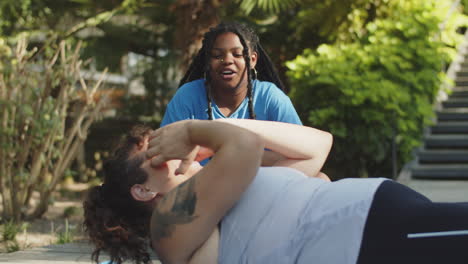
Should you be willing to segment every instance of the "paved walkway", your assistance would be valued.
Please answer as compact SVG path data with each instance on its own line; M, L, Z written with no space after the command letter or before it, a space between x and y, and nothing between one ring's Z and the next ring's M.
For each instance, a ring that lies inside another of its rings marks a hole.
M12 253L6 253L0 254L0 263L29 264L31 263L38 264L89 264L93 263L90 258L92 250L91 246L86 243L68 243L70 244L57 245L53 245L19 251ZM104 254L100 259L104 261L108 260L108 255ZM153 260L153 264L160 264L158 260Z
M69 243L71 244L58 245L54 245L24 250L25 251L19 251L12 253L8 253L0 254L0 262L14 263L18 264L37 263L43 264L41 263L68 264L76 263L85 264L90 264L91 262L90 255L91 247L84 243Z
M468 180L426 180L412 179L408 171L403 171L399 176L397 181L423 194L433 201L436 202L468 202Z

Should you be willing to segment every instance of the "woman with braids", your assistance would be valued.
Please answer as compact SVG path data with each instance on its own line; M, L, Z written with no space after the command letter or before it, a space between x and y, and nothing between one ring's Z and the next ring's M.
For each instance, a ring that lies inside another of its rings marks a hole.
M91 189L84 204L86 230L96 247L93 256L96 262L102 250L108 251L114 264L130 259L140 263L149 263L148 247L152 247L163 263L219 263L224 264L261 263L298 264L321 263L333 264L418 263L465 263L468 258L468 203L434 203L415 191L392 181L380 178L348 179L330 182L314 177L323 165L331 146L332 139L330 134L313 128L280 122L234 119L220 119L215 121L187 120L168 125L153 132L148 129L140 129L133 132L105 165L104 184ZM262 160L265 147L280 154L281 158L273 162ZM213 154L212 160L202 168L196 161Z
M202 46L180 83L180 87L168 105L162 122L161 126L180 120L191 119L212 120L222 118L252 119L278 121L291 123L302 124L289 98L284 92L284 87L273 64L260 44L258 37L253 30L240 23L222 23L205 33Z
M284 92L284 87L271 60L261 45L257 36L253 30L240 23L234 22L222 23L205 33L202 46L180 83L180 87L175 95L168 104L161 126L181 120L191 119L210 120L222 118L252 119L278 121L296 124L302 124L289 98ZM328 179L327 175L321 172L316 177ZM269 158L275 159L274 153L267 153ZM205 165L209 160L202 160L200 164Z

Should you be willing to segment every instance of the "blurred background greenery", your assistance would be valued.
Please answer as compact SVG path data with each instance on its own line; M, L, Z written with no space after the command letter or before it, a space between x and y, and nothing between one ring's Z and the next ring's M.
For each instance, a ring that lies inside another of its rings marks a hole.
M38 55L30 63L37 64L37 59L50 59L61 42L74 47L78 45L78 54L83 61L81 71L84 82L95 83L104 69L110 70L96 97L110 99L108 106L101 109L99 117L90 128L88 137L81 147L72 153L73 160L60 176L83 182L98 181L103 159L115 139L129 127L139 121L158 127L168 101L176 90L178 82L200 45L203 33L223 20L235 20L243 22L255 28L264 46L276 65L304 124L327 130L334 134L334 147L324 170L334 179L349 177L394 177L395 171L412 158L412 150L420 144L424 128L431 123L434 103L442 83L446 81L444 73L462 39L467 23L465 7L468 1L442 0L99 0L1 0L0 8L0 70L4 79L21 79L21 71L13 74L7 61L13 62L19 39L28 39L27 50L32 51L36 48ZM11 135L24 129L24 122L19 122L7 129L6 115L2 115L1 143L4 148L3 155L11 160L11 166L17 166L15 151L7 153L6 140L22 140ZM5 112L9 99L6 95L10 87L4 84L0 105ZM23 165L25 169L12 178L31 170L30 156ZM7 178L1 175L0 187L13 186ZM28 202L22 200L20 215L26 215ZM18 107L20 113L27 107L27 102Z

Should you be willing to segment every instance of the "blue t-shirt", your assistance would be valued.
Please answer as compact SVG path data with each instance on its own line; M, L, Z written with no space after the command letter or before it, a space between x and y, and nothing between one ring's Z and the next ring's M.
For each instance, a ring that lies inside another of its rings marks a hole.
M302 125L301 121L288 96L273 83L264 81L253 80L253 101L255 114L257 120L264 120L277 121ZM188 119L194 119L207 120L208 116L207 109L208 105L205 87L203 78L185 84L180 87L168 105L163 119L160 126L163 126L178 121ZM228 117L222 114L215 102L212 100L212 107L213 119L226 118L249 119L250 115L248 108L248 98L245 98L238 108Z

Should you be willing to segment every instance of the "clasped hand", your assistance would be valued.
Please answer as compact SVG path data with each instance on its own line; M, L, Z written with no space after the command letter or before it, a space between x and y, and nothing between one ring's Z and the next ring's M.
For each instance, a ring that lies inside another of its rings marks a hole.
M149 139L148 149L146 152L146 157L151 160L151 167L157 167L170 160L176 159L181 160L180 167L176 169L175 174L184 174L193 162L205 159L214 153L210 150L199 146L191 141L189 129L190 122L194 122L191 120L184 120L165 126L154 131L150 134Z

